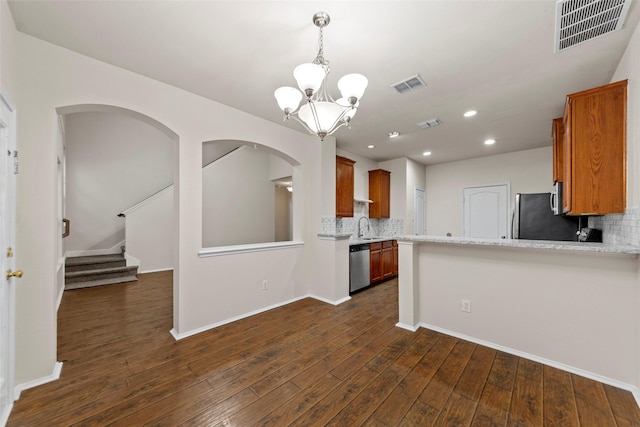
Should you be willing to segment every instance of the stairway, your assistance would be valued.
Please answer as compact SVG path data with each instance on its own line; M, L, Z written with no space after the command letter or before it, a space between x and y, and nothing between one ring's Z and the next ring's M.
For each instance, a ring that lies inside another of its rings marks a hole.
M112 255L86 256L76 257L67 257L65 265L65 290L69 290L119 283L137 281L137 266L126 266L126 261L123 254L114 254Z

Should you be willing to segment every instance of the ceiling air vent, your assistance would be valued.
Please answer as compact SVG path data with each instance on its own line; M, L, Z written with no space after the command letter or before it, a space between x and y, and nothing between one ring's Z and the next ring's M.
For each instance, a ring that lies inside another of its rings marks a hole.
M440 119L435 118L433 119L425 120L425 121L417 123L417 126L423 129L424 129L440 125L443 123Z
M394 89L400 94L406 93L422 87L426 87L426 84L418 74L416 74L390 86Z
M614 31L622 29L630 4L632 0L558 0L556 4L556 20L554 45L554 52L558 52Z

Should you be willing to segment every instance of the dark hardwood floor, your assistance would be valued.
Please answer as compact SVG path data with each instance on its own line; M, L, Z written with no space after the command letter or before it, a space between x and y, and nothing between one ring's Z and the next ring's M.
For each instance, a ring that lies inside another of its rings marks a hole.
M397 284L394 279L353 296L352 300L336 307L309 298L176 342L169 333L172 326L172 274L166 272L139 275L140 282L66 291L59 312L58 357L64 364L60 380L24 392L14 408L8 426L140 426L249 426L253 425L412 426L640 426L640 412L631 393L531 361L425 329L412 333L397 327Z

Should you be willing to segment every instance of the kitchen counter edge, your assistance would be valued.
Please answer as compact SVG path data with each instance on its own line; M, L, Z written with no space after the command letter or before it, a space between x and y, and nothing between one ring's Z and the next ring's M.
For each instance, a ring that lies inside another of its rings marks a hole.
M624 245L613 245L600 243L535 240L505 239L489 239L457 237L432 236L424 235L403 235L394 237L400 242L438 243L458 245L481 246L540 249L597 253L636 255L640 254L640 246Z

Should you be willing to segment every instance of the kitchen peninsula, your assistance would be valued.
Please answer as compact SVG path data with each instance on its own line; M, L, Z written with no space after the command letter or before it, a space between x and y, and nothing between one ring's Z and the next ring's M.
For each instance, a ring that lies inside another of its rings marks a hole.
M399 254L399 326L413 331L421 326L531 359L623 388L634 391L638 400L636 384L640 383L637 362L640 358L640 247L568 242L457 238L433 236L398 236Z

